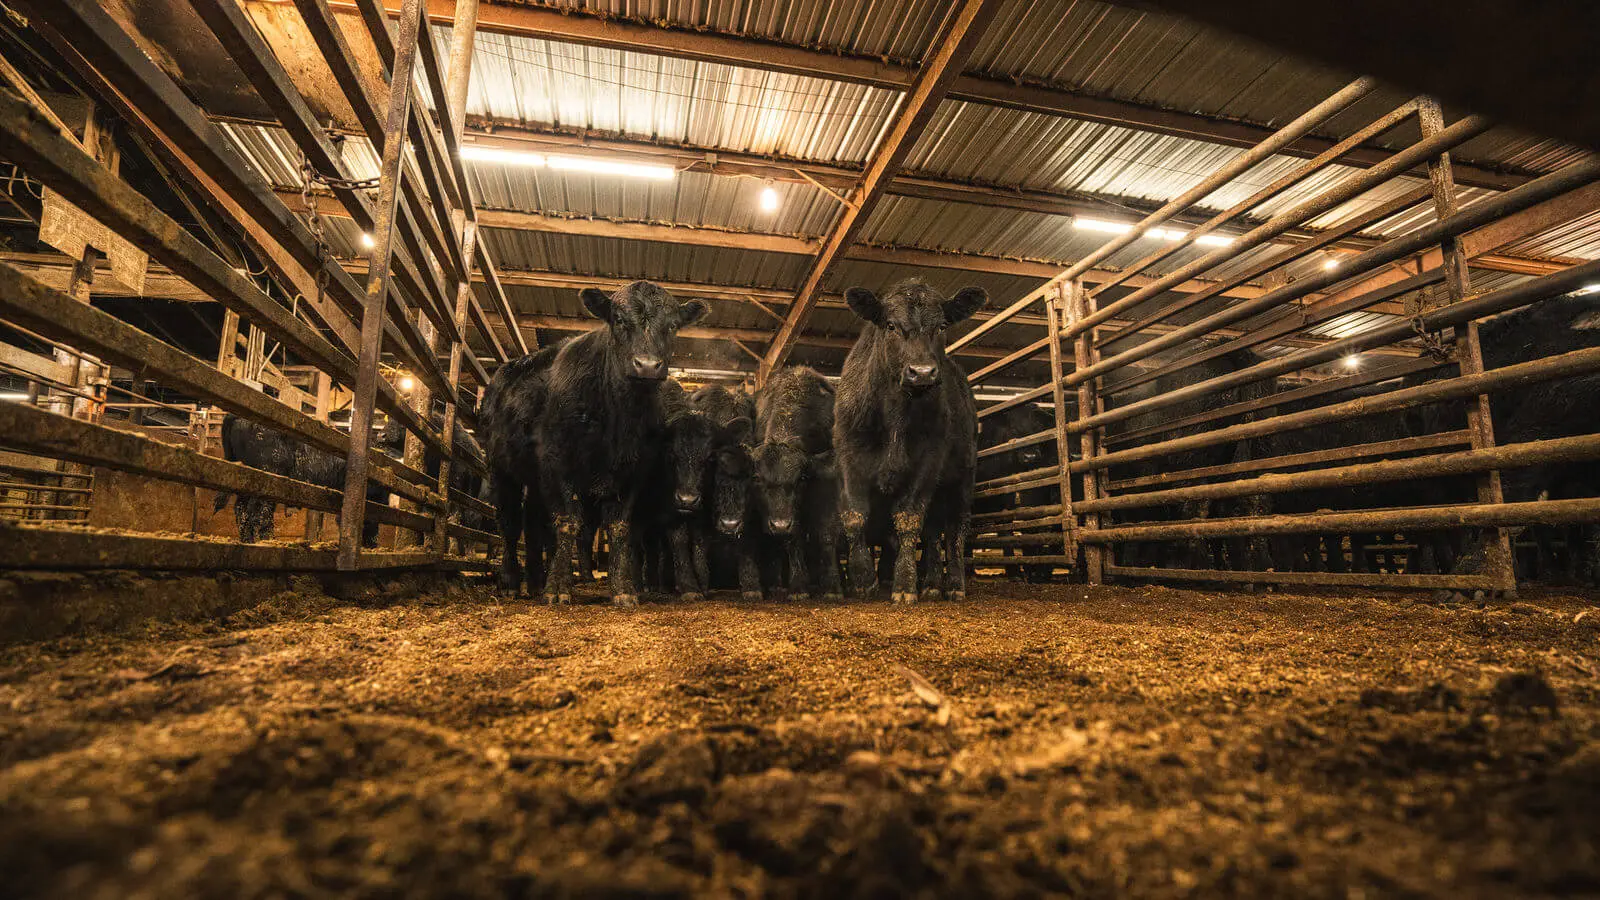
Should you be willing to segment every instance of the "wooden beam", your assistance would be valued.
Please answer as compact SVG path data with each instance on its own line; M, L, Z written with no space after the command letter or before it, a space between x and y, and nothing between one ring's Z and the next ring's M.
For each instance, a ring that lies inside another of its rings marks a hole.
M867 164L859 187L834 224L762 362L758 378L760 382L783 363L810 314L826 277L856 238L915 142L919 139L946 92L998 10L999 0L965 0L953 10L933 49L918 72L891 123Z
M602 16L570 9L485 2L480 5L478 31L723 64L906 91L913 82L916 69L907 63L832 49L816 49L734 34L691 29L690 23L655 24ZM986 73L963 73L948 88L949 99L1082 120L1237 147L1253 147L1277 129L1268 124L1186 112L1147 104L1086 95L1067 88L1026 82ZM1486 165L1457 163L1457 180L1464 185L1504 190L1528 180L1529 174ZM1336 139L1306 135L1284 149L1285 155L1312 158L1337 143ZM1380 148L1361 147L1344 156L1340 162L1367 169L1386 160L1393 153ZM454 15L452 0L429 0L428 14L432 22L449 25ZM399 0L384 0L391 15L398 14ZM335 0L334 5L353 9L349 0Z

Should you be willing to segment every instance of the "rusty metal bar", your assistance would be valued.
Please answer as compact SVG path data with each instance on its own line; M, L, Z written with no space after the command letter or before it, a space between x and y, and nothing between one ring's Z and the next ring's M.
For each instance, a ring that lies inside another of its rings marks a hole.
M1046 336L1011 353L994 362L983 367L969 375L967 380L971 384L979 383L988 377L1017 363L1030 358L1051 344L1051 338Z
M1068 384L1094 378L1230 324L1251 317L1349 278L1350 274L1366 271L1436 245L1449 236L1459 235L1511 213L1526 208L1600 179L1600 159L1589 158L1495 197L1483 201L1410 234L1399 236L1352 258L1338 270L1314 272L1298 281L1234 306L1097 363L1092 369L1081 369L1068 376ZM1545 277L1562 279L1582 265ZM1167 404L1174 394L1151 399ZM1422 147L1436 142L1424 141L1413 147ZM1122 414L1133 405L1114 411ZM1307 352L1323 352L1327 347ZM1392 343L1395 337L1379 343Z
M1085 471L1156 458L1172 453L1317 425L1503 390L1600 371L1600 348L1586 348L1541 359L1493 369L1480 374L1436 381L1305 411L1242 423L1213 431L1105 454L1093 459L1085 458L1071 464L1075 471ZM1600 262L1596 262L1595 271L1600 273Z
M1472 292L1466 254L1460 236L1449 236L1440 243L1447 294L1451 303L1460 303ZM1459 207L1450 154L1446 152L1429 161L1428 172L1436 213L1440 220L1454 215ZM1516 587L1510 535L1503 529L1494 529L1485 546L1486 566L1499 583L1495 586L1503 591L1514 592ZM1468 399L1467 419L1474 452L1495 447L1490 400L1486 394ZM1481 374L1484 369L1477 321L1471 321L1458 328L1457 353L1462 376ZM1504 502L1500 472L1490 469L1481 472L1475 480L1479 503L1491 504ZM1419 123L1424 137L1436 134L1443 129L1443 112L1437 100L1423 97L1419 105Z
M286 346L347 384L354 380L353 361L283 307L264 294L244 275L231 267L131 187L56 133L11 95L0 93L0 151L85 211L227 307L248 318ZM437 446L439 437L423 424L387 384L379 405Z
M1080 281L1068 282L1066 298L1067 330L1088 317L1093 304ZM1082 471L1082 500L1091 502L1107 495L1103 474L1095 468L1076 469L1068 456L1063 456L1059 463L1065 472ZM1115 562L1111 552L1103 547L1092 545L1083 548L1086 581L1090 584L1103 584L1107 564ZM1098 361L1099 351L1094 347L1095 329L1080 329L1072 340L1076 368L1086 368ZM1077 386L1076 421L1081 421L1103 408L1093 381L1084 381ZM1102 454L1100 434L1092 430L1084 430L1080 436L1081 462L1091 463ZM1101 526L1101 517L1096 513L1084 513L1075 528L1078 543L1084 543L1084 535L1094 534ZM1069 502L1070 492L1063 488L1063 503Z
M978 451L977 458L988 458L1026 447L1048 442L1056 436L1053 428L1027 435Z
M1275 572L1153 568L1114 566L1107 569L1108 574L1123 578L1244 583L1266 583L1334 587L1377 587L1468 590L1489 589L1495 587L1493 578L1485 576L1383 573Z
M1246 479L1122 495L1079 504L1079 510L1104 512L1173 504L1194 500L1206 500L1392 482L1405 480L1481 473L1499 468L1519 468L1558 463L1578 462L1600 458L1600 435L1579 436L1473 449L1457 452L1318 469L1302 472L1264 475Z
M163 382L193 395L210 400L222 408L292 435L310 445L344 456L348 450L348 438L342 432L301 413L197 359L138 330L103 311L76 302L60 292L44 287L7 265L0 265L0 318L94 351L113 364L130 368L141 367L147 374L160 376ZM390 471L374 473L385 488L408 498L431 503L438 500ZM400 470L398 462L389 468Z
M1048 504L1034 507L1021 507L989 513L975 514L972 518L973 523L977 526L994 524L1007 525L1014 523L1036 521L1047 523L1053 518L1059 518L1062 509L1060 504Z
M1600 522L1600 497L1493 504L1479 504L1350 512L1245 517L1145 525L1118 526L1084 534L1082 541L1106 544L1123 542L1307 533L1350 533L1376 531L1439 530L1466 527L1507 527L1523 525L1552 525Z
M1096 345L1103 348L1166 320L1201 303L1268 273L1371 226L1375 225L1427 199L1430 195L1428 189L1419 189L1364 212L1355 214L1317 237L1294 245L1275 255L1244 267L1219 281L1213 287L1186 296L1171 305L1147 314L1103 337Z
M422 0L406 0L400 21L399 38L392 72L387 134L380 171L380 195L377 205L373 237L374 244L361 326L360 356L352 403L350 443L343 508L341 514L338 565L341 570L357 569L361 552L365 509L364 498L370 466L369 453L374 402L381 379L379 366L395 233L395 223L404 155L406 125L410 112L410 87L422 13ZM440 453L448 450L441 439Z
M1067 316L1065 290L1059 283L1046 301L1048 339L1049 343L1054 426L1052 430L1058 454L1057 471L1059 496L1061 508L1063 553L1072 558L1077 552L1075 533L1078 524L1074 515L1070 469L1070 443L1067 428L1068 411L1063 383L1064 355L1062 345L1063 322Z
M1121 284L1129 278L1193 245L1196 240L1334 163L1346 153L1394 128L1416 111L1418 101L1414 100L1404 104L1267 185L1242 201L1218 213L1177 240L1169 241L1157 251L1125 268L1116 276L1092 289L1090 298L1097 298L1108 289Z
M1125 444L1158 434L1297 402L1353 388L1382 382L1442 367L1449 364L1427 356L1365 370L1354 375L1333 378L1252 400L1238 402L1227 406L1177 419L1170 419L1155 425L1109 436L1104 441L1109 444Z
M1355 81L1286 125L1267 139L1241 154L1194 186L1143 219L1128 232L1113 239L993 317L983 322L950 344L949 349L953 351L970 343L1044 297L1054 286L1078 279L1104 260L1138 240L1151 228L1162 224L1184 211L1236 177L1272 155L1373 91L1377 86L1374 80L1363 78Z
M975 489L981 490L993 487L999 487L1037 481L1046 477L1053 472L1055 467L1051 466L1046 466L1007 475L979 482L975 485Z
M141 435L52 413L22 403L0 403L0 431L5 447L90 466L98 466L219 491L259 495L294 506L325 510L337 510L342 499L337 491L199 453L188 448L159 442ZM368 501L372 516L379 521L411 528L432 524L429 519Z
M1493 124L1483 117L1466 117L1440 133L1402 150L1389 160L1333 188L1276 215L1263 224L1236 238L1232 244L1202 256L1130 294L1100 308L1090 317L1089 325L1101 324L1118 314L1136 307L1152 297L1266 242L1300 224L1354 199L1372 188L1384 183L1427 159L1486 132ZM1355 258L1362 260L1386 244ZM1352 261L1352 269L1359 271L1365 268Z
M247 544L39 527L23 527L0 523L0 558L9 569L125 569L154 571L175 570L332 571L336 566L336 551L272 544ZM438 554L411 552L373 552L363 555L360 569L367 570L431 567L441 562Z
M1470 444L1465 429L1387 441L1363 443L1330 449L1254 459L1239 462L1165 472L1110 482L1109 489L1117 491L1133 488L1167 485L1215 477L1349 460L1373 456L1380 456Z

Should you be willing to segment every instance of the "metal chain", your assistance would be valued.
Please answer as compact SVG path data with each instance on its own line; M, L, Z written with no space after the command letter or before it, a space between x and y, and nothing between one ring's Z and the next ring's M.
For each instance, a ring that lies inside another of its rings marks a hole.
M316 308L322 309L329 277L327 264L329 255L329 248L322 219L312 197L312 183L317 180L317 173L304 152L300 153L302 180L302 202L307 214L307 223L308 229L315 243L317 256L317 268L314 276L316 285Z
M1451 349L1446 343L1440 331L1428 331L1423 318L1424 313L1433 306L1423 292L1419 292L1414 299L1409 298L1404 302L1409 315L1412 331L1417 337L1423 349L1437 362L1444 363L1453 359Z

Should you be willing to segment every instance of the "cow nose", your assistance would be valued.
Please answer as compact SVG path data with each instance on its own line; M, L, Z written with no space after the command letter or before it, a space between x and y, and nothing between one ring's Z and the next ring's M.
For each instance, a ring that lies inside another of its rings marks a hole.
M1040 459L1040 453L1037 451L1026 451L1021 454L1021 458L1024 463L1034 463Z
M740 532L741 521L736 518L729 518L725 517L720 519L718 523L719 529L722 533L730 535L736 535Z
M677 491L675 498L680 509L687 510L693 510L697 508L700 501L700 497L698 493L690 491Z
M774 534L785 535L791 532L793 525L793 521L789 518L775 518L769 519L769 528Z
M664 378L666 373L666 366L664 360L658 357L643 355L635 355L632 360L635 377L654 380L660 380Z
M903 383L912 386L927 386L933 383L936 367L930 364L906 365L903 374Z

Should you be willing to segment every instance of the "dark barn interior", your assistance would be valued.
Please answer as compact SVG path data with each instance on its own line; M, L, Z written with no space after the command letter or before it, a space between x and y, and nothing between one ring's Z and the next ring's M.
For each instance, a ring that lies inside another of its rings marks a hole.
M1600 83L1585 66L1600 12L1473 0L1290 8L1242 0L915 0L692 3L493 0L0 0L0 883L16 897L553 896L1595 896L1600 883Z

